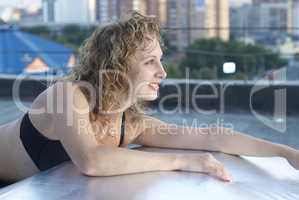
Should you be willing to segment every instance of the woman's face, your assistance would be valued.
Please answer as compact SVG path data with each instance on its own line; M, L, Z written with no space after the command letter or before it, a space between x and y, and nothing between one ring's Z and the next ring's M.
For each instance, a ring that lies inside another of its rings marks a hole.
M147 41L146 48L138 50L132 60L132 64L131 69L128 74L129 78L131 82L131 86L133 90L134 97L136 97L136 100L141 100L150 101L155 99L158 97L158 93L159 87L161 80L166 78L166 73L161 63L161 59L163 54L159 43L156 39Z

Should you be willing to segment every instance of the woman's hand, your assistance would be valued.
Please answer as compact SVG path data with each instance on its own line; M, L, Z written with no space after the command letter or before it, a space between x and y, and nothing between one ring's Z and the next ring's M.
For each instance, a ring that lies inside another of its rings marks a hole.
M293 149L289 151L286 156L285 156L291 166L292 165L295 169L299 170L299 150Z
M200 154L183 154L179 156L179 159L181 163L180 166L182 167L178 168L183 171L188 171L205 173L211 175L224 181L228 181L230 182L232 181L232 177L224 167L222 163L215 159L213 155L210 153L204 153Z

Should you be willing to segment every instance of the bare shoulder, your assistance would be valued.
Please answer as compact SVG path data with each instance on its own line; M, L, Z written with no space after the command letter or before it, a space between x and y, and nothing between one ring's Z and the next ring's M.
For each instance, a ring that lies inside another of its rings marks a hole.
M77 83L64 81L59 81L54 84L48 88L42 93L39 96L34 103L35 104L39 104L41 101L43 106L47 105L46 110L47 113L56 114L61 114L69 110L66 109L68 109L85 108L89 105L87 100L85 96L81 90L79 85Z
M49 89L49 94L50 102L51 100L50 105L53 106L50 111L55 118L59 118L60 119L65 118L71 116L75 119L78 118L88 118L90 110L90 105L86 97L77 83L73 82L62 81L56 83L52 86Z
M55 132L57 131L57 127L61 127L63 125L63 121L54 120L59 118L60 120L74 114L74 111L83 114L79 117L84 117L83 111L88 110L89 106L87 101L85 97L77 84L70 82L60 81L62 82L57 82L49 87L38 96L33 102L29 111L29 116L34 126L43 134L48 137L52 139L57 139Z

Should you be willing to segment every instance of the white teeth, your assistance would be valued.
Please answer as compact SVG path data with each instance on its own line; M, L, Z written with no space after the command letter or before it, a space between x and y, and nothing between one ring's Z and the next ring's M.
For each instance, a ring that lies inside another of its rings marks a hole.
M159 85L156 83L149 83L148 85L154 89L154 90L158 90L159 89Z

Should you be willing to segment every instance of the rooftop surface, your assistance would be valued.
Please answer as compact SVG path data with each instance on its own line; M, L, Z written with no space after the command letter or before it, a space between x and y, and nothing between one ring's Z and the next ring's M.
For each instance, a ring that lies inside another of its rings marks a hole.
M240 200L249 200L253 199L264 200L292 200L299 199L299 172L290 167L284 159L278 158L268 158L240 157L217 153L213 153L216 158L223 163L233 176L233 182L223 182L204 174L198 173L174 171L140 173L127 175L104 177L88 177L81 174L72 163L68 162L62 164L56 167L4 188L0 189L0 200L6 200L11 199L38 200L42 199L47 200L65 199L66 200L99 199L115 200L119 199L138 200L149 200L153 199L157 200L196 199L202 199L217 200L221 199ZM147 148L139 150L148 151L167 151L164 149L151 149ZM167 150L173 152L185 152L196 153L196 151Z
M38 174L34 176L0 189L0 199L6 200L11 199L38 200L42 199L46 200L63 199L69 200L82 199L105 199L109 200L120 199L132 199L136 200L157 199L172 199L172 200L185 198L190 199L215 199L248 200L252 199L267 200L292 200L299 199L299 172L291 167L285 159L276 157L258 158L257 157L237 156L213 152L214 156L225 165L233 177L233 182L223 182L204 174L197 173L173 171L140 173L127 175L106 177L88 177L81 174L71 162L67 162L49 170ZM222 119L223 123L233 123L236 130L242 131L255 136L290 145L299 149L298 124L298 117L287 117L287 131L284 133L280 133L266 126L248 113L232 113L208 115L201 115L192 111L188 114L184 113L180 114L170 114L154 113L154 116L161 118L163 120L179 124L192 124L192 120L197 119L202 123L217 123L217 120ZM0 106L1 113L0 120L0 124L6 123L18 117L22 117L22 113L10 99L0 99ZM175 150L173 149L141 148L142 151L169 152L184 152L195 153L200 151ZM25 105L30 106L30 102L26 102Z

